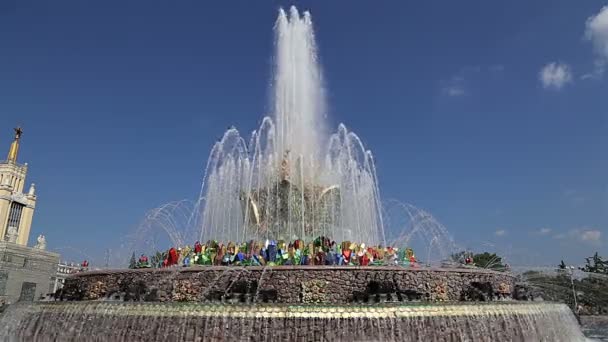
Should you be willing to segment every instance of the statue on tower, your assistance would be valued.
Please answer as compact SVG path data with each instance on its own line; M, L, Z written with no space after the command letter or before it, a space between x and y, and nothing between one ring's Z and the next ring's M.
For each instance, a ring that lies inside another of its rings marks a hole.
M37 244L33 247L36 249L45 250L46 248L46 241L45 236L41 234L42 235L39 235L37 239Z
M14 127L15 135L15 140L19 140L23 132L22 128L19 126L15 128Z

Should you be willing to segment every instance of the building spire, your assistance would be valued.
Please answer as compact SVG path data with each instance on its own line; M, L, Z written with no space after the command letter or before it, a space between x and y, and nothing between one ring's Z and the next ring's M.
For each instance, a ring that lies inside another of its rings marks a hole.
M23 132L23 131L20 127L16 127L15 129L14 127L15 135L14 139L10 147L7 159L7 161L11 162L16 163L18 155L19 147L19 141Z

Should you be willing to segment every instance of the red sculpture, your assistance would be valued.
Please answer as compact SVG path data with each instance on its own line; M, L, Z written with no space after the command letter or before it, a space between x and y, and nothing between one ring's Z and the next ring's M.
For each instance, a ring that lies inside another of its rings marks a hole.
M168 251L167 262L168 266L177 265L179 260L179 256L176 249L173 247Z
M363 266L367 266L370 262L370 258L369 258L367 253L365 253L361 256L360 261L360 265Z
M348 249L344 249L342 252L345 264L348 264L350 260L351 251Z

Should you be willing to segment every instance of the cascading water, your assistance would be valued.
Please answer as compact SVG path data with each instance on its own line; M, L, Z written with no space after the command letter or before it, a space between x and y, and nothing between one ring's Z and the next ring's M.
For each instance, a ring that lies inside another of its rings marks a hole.
M325 106L321 70L318 61L311 19L308 11L301 14L293 6L288 15L281 9L275 26L276 42L276 61L273 85L273 116L264 118L258 130L253 132L248 144L235 128L229 129L211 151L201 192L201 203L197 221L200 227L200 240L243 241L251 239L275 239L292 240L297 238L309 240L322 235L338 240L364 241L370 244L386 244L375 167L371 152L366 150L360 139L341 124L336 132L328 137L325 133Z
M184 304L131 304L91 302L87 303L44 304L33 307L15 307L0 323L0 337L13 336L10 341L34 340L55 341L273 341L460 341L505 341L582 342L586 340L578 328L573 314L565 305L553 304L437 305L430 307L420 305L407 307L391 306L372 307L368 306L286 306L274 305L252 306L234 305L228 308L224 305Z

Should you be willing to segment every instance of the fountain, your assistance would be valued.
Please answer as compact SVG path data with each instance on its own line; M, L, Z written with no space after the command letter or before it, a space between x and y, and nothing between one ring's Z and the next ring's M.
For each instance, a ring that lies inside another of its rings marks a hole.
M300 14L293 6L288 14L280 10L276 25L276 66L274 76L273 116L264 118L247 143L235 128L230 128L214 146L207 164L199 198L195 203L175 202L149 212L146 228L152 221L168 235L175 247L195 241L210 241L216 253L218 248L213 241L312 241L321 236L343 241L360 241L372 246L407 245L417 236L421 237L429 267L406 267L394 264L379 266L328 265L318 261L312 265L292 264L288 266L224 266L220 265L91 271L77 274L68 279L56 302L11 306L0 320L0 335L6 340L191 341L319 341L338 340L361 341L584 341L570 308L560 304L520 302L513 300L516 284L514 275L485 269L435 267L430 262L432 251L448 255L453 242L446 230L429 214L410 205L400 206L409 232L387 237L373 157L358 137L341 124L335 134L325 135L325 105L321 72L317 58L311 18L308 12ZM153 237L149 235L148 244L155 245Z

